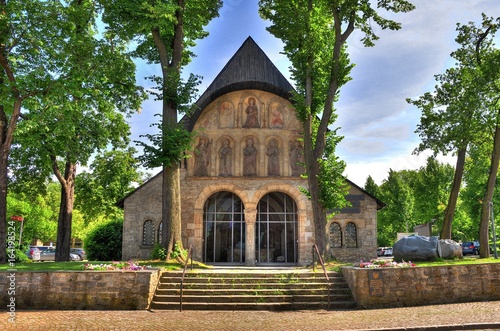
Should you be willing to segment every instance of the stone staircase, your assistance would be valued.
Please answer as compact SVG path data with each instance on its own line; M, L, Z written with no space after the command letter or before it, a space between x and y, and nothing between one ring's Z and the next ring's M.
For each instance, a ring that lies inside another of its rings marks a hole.
M352 309L357 307L348 286L339 272L329 272L330 290L323 272L302 271L298 272L293 269L283 270L270 269L250 270L230 269L232 270L201 270L189 271L185 274L182 301L182 310L267 310L271 311L292 310L328 309L328 290L331 294L329 309L333 310ZM150 310L180 310L180 287L182 272L163 272L150 306Z

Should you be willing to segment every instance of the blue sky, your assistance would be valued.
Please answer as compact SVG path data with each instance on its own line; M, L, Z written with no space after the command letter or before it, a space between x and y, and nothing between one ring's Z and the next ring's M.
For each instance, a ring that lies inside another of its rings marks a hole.
M449 54L457 48L454 40L456 36L456 23L481 22L481 13L496 17L500 17L500 0L413 0L417 8L413 12L405 14L390 14L385 16L402 23L402 29L398 31L377 31L380 38L375 47L365 48L360 41L361 36L358 32L351 35L348 44L351 61L356 64L351 74L353 80L342 88L339 102L335 106L339 115L335 127L341 127L339 133L345 137L338 147L337 154L347 164L345 175L358 186L364 186L367 177L371 175L379 185L387 177L389 170L417 169L425 164L428 153L417 156L411 154L421 140L414 132L420 119L420 110L406 103L406 98L415 98L434 88L434 76L454 64ZM200 93L207 87L248 36L252 37L277 67L291 82L288 69L290 64L282 53L283 44L264 29L270 24L258 17L258 0L226 0L218 18L214 19L207 28L211 35L199 41L193 50L197 56L185 70L203 76ZM153 115L161 112L161 102L148 101L143 104L142 113L132 116L132 140L138 140L140 135L151 132L150 124L157 119ZM138 64L138 78L160 73L158 66ZM454 163L453 156L442 156L441 161Z

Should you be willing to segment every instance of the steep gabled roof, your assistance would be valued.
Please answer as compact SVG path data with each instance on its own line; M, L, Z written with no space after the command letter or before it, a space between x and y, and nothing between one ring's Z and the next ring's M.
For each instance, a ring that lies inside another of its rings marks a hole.
M190 132L204 108L217 98L227 93L240 90L251 89L257 89L272 93L282 97L286 99L290 99L293 87L270 60L267 56L251 37L248 37L242 45L228 62L196 103L196 111L190 116L186 116L181 120Z

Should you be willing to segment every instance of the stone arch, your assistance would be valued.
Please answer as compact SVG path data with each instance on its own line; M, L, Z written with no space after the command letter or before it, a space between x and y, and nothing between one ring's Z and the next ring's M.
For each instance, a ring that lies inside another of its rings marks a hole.
M269 183L258 188L253 198L251 204L256 207L258 203L262 197L271 192L282 192L288 194L296 203L299 214L299 222L302 213L305 219L306 207L307 209L306 203L307 199L300 191L300 190L293 186L288 184L278 183Z
M262 198L269 193L276 192L284 193L294 200L297 208L297 230L298 248L297 246L298 261L305 260L305 256L300 255L305 255L311 250L307 247L311 243L307 240L311 239L306 235L307 223L307 197L301 193L299 189L289 184L277 183L269 183L258 188L252 200L252 203L255 207L255 214L257 214L257 205Z
M246 207L248 203L251 203L246 191L245 191L236 185L227 183L221 184L215 184L204 187L198 196L195 202L195 211L201 210L203 214L204 203L212 194L223 191L227 191L232 193L238 196L242 201L245 207Z
M195 247L195 254L197 259L202 259L202 255L201 255L204 237L203 228L204 207L206 202L209 197L218 192L226 191L235 194L242 202L245 209L255 209L255 205L253 205L251 200L248 195L248 193L236 185L228 183L223 183L221 184L214 184L204 187L196 199L194 205L193 219L194 227L194 235L190 240L189 244L193 244Z

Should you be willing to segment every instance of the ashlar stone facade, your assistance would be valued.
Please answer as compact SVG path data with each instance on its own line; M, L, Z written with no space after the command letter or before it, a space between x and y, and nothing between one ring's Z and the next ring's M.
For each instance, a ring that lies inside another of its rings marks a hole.
M310 201L300 190L307 187L307 180L300 176L305 172L303 165L303 149L301 141L301 124L290 101L291 87L258 46L249 37L198 101L199 111L182 121L195 135L193 150L181 167L182 236L184 246L194 245L194 258L208 264L255 265L305 265L311 263L314 231ZM377 210L384 206L381 202L347 180L351 188L348 196L351 206L337 213L326 226L330 233L330 254L341 261L376 257L376 240ZM162 178L160 173L120 202L125 211L122 258L149 259L154 244L159 242L161 237L161 194Z

